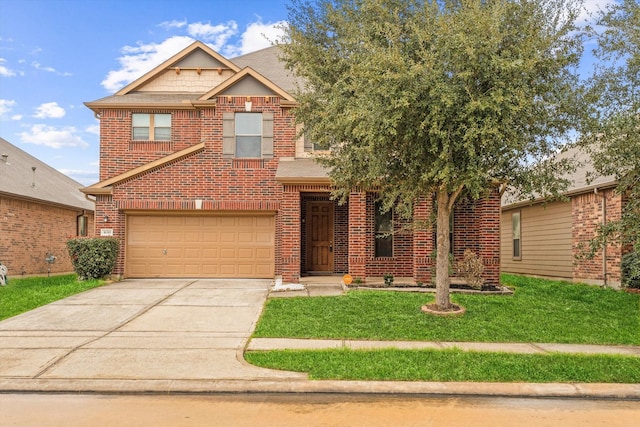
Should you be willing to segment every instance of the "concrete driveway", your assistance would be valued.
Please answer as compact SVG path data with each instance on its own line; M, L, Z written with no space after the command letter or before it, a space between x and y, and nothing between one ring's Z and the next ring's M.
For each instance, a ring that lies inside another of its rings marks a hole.
M127 280L88 291L0 322L0 390L46 391L51 390L84 391L117 390L148 391L189 389L202 390L215 389L214 382L222 380L258 381L301 379L306 375L258 368L247 364L242 357L243 350L262 310L271 282L267 280L187 279L147 279L143 280Z

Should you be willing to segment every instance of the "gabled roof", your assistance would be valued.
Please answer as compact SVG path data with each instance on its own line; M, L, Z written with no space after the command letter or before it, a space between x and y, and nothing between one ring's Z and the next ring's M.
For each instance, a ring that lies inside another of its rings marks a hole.
M217 95L248 96L278 96L282 98L283 106L294 105L295 101L289 90L295 90L294 81L278 58L280 48L276 46L236 58L243 64L243 68L214 51L202 42L197 41L114 94L89 102L85 102L86 106L98 113L104 108L123 109L190 109L209 106L216 103L211 98ZM249 67L253 59L260 68Z
M118 91L115 95L125 95L138 89L163 73L168 68L173 67L182 62L187 61L189 56L196 55L201 51L209 55L210 57L219 62L220 68L228 68L235 72L240 70L234 63L228 60L200 41L196 41L164 62Z
M4 139L0 137L0 155L7 155L6 162L4 156L0 161L0 194L81 210L93 211L95 208L94 203L86 199L84 195L79 191L82 185L10 143Z
M206 101L216 96L224 94L245 96L246 95L264 95L268 94L278 96L288 101L295 102L293 96L288 93L250 67L245 67L239 72L199 98L200 101ZM234 92L230 91L230 88L238 86L240 82L246 82L252 81L251 88L262 87L256 91L266 90L266 93Z
M204 149L205 143L203 142L176 152L128 171L79 190L88 195L107 194L111 194L113 186L126 180L134 178L148 172L152 171L181 160Z

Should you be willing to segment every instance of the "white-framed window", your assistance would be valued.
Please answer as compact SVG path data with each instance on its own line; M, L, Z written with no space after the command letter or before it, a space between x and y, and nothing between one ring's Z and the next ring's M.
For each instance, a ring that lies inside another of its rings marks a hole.
M375 257L393 257L393 211L389 210L385 212L382 212L382 204L379 200L374 203L375 215Z
M274 113L267 111L263 112L227 112L223 113L223 156L226 158L246 158L271 159L274 155Z
M235 138L236 142L235 153L235 158L260 158L262 154L262 113L236 113L235 118Z
M132 140L157 141L169 141L171 138L171 114L134 113L132 115Z
M521 214L519 211L512 213L512 256L514 260L521 260L522 255L521 254L522 245L521 238Z

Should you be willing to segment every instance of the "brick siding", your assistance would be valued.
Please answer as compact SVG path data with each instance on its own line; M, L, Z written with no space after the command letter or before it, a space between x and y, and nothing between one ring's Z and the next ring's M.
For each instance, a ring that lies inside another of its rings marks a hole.
M51 273L72 273L73 269L66 245L68 240L77 237L77 218L83 211L3 196L0 199L0 218L2 218L2 228L0 232L0 262L6 265L9 271L9 277L16 277L26 275L41 275ZM93 236L93 213L89 211L87 228L89 236ZM45 260L49 253L56 257L54 264L48 264Z
M606 221L612 221L620 219L623 207L624 200L622 196L616 193L614 189L607 189L596 194L591 192L572 197L572 228L574 264L573 273L574 280L598 283L603 283L605 279L604 275L605 267L603 258L606 251L606 282L614 286L620 285L621 275L621 259L624 252L620 245L609 243L605 251L599 251L593 259L585 259L580 257L590 240L595 237L597 227L603 223L603 214L606 213ZM603 200L605 205L605 209L603 212Z

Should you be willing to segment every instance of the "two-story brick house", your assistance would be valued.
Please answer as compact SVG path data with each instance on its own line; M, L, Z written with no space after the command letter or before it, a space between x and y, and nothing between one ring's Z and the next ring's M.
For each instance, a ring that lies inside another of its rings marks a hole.
M230 61L200 42L196 42L113 95L87 104L101 121L100 182L82 190L96 199L96 222L96 235L113 235L121 240L122 246L115 273L127 277L214 277L281 278L296 284L301 276L315 274L345 274L362 279L387 274L428 282L433 268L433 229L388 234L392 227L400 231L403 221L392 221L393 213L381 214L376 207L375 193L354 189L344 206L330 199L331 183L326 170L312 159L314 147L299 136L294 119L294 82L278 59L278 47L271 47ZM487 282L499 282L500 197L497 191L482 201L458 207L454 213L452 238L456 257L469 247L484 259ZM414 218L429 220L433 204L429 200L416 207Z

